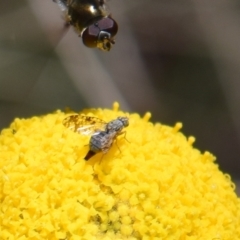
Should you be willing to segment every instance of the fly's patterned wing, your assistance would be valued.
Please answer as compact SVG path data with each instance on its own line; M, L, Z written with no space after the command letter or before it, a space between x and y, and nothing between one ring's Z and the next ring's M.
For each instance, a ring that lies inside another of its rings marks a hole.
M63 125L69 129L75 132L80 133L84 135L90 135L98 131L104 131L106 126L106 122L98 118L90 116L84 115L80 115L74 114L76 115L71 115L67 117L63 120Z

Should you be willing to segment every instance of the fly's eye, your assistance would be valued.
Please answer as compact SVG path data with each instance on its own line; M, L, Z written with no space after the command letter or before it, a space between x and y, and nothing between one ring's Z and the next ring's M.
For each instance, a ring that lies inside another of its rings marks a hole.
M83 42L85 46L92 48L98 48L105 51L109 51L111 48L112 44L114 44L114 38L113 38L116 34L118 30L118 26L116 22L112 18L108 17L106 17L88 27L84 31L82 35Z

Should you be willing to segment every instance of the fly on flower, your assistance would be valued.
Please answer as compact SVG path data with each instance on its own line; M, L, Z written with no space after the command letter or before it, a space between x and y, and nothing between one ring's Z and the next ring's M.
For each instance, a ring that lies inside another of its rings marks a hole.
M91 135L89 146L89 150L87 154L84 158L85 160L89 160L91 157L100 152L107 153L116 138L120 135L124 133L123 129L129 125L129 121L128 117L119 117L107 123L100 119L95 117L83 115L79 115L75 114L67 117L63 120L63 125L72 131L86 135Z
M114 43L115 43L114 38L118 30L118 26L115 20L111 17L104 0L52 0L60 6L64 13L66 22L74 27L78 35L82 37L83 42L85 46L92 48L98 48L104 51L109 51Z

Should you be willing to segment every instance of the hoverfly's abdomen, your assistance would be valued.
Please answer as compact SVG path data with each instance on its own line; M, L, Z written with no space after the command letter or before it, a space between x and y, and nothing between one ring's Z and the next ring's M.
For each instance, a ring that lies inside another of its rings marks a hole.
M109 14L107 10L105 10L105 4L97 0L69 0L68 3L68 16L70 23L70 24L74 26L79 35L81 35L83 30L94 23L101 19L105 17Z

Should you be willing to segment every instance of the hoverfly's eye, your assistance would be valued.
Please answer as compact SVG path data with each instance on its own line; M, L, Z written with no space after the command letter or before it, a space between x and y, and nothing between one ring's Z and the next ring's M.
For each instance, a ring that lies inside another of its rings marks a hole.
M85 46L89 47L90 48L96 48L97 46L98 37L99 33L99 29L93 25L89 26L91 27L86 28L82 34L82 40Z
M95 48L96 47L100 49L105 51L109 51L111 48L112 44L114 44L114 38L113 38L116 34L118 30L118 26L116 22L112 18L108 17L106 17L86 28L82 34L82 37L84 45L91 48Z

